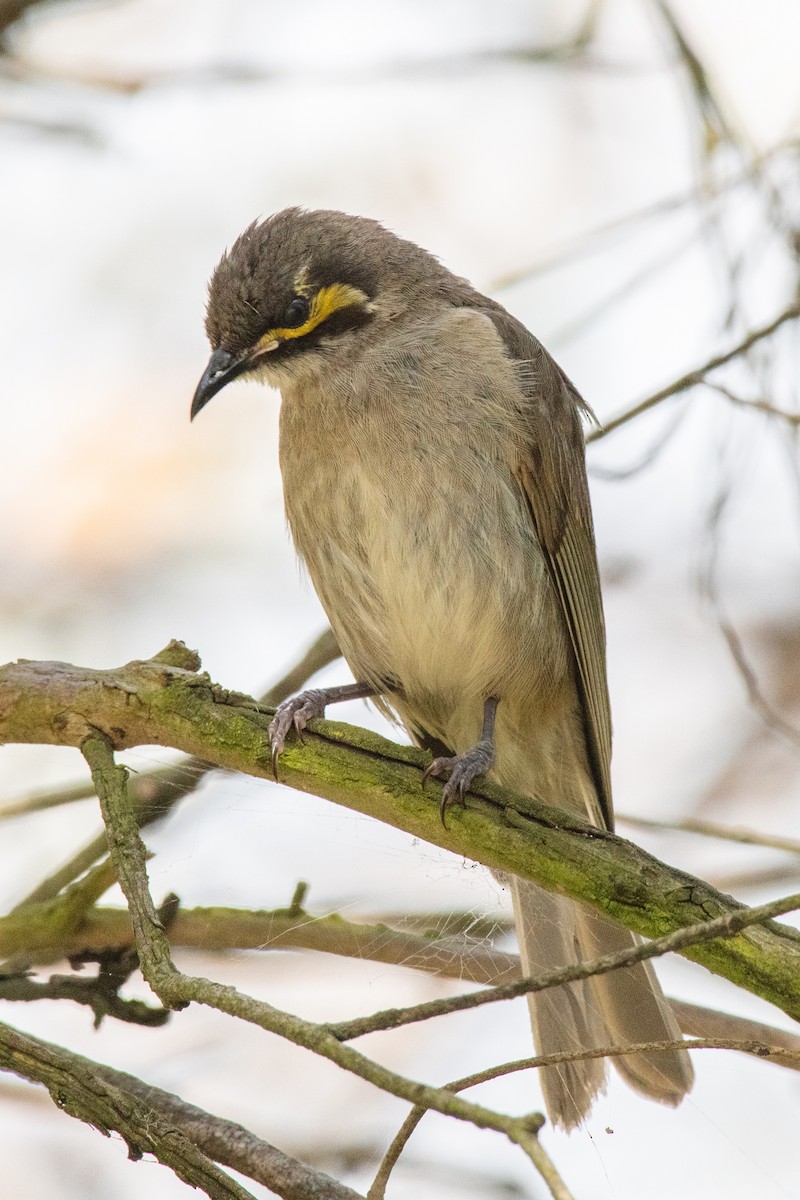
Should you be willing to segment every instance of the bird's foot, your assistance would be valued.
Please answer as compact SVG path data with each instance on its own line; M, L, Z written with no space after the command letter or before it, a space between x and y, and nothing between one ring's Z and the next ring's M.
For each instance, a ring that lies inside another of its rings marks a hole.
M442 757L434 759L425 771L422 778L423 788L430 777L445 777L445 781L440 808L441 822L446 826L446 813L451 806L456 803L463 805L465 795L477 778L487 773L493 765L495 754L493 740L488 738L482 740L463 754L453 757Z
M284 749L287 735L293 726L302 742L302 735L309 721L316 718L324 718L327 705L343 701L370 697L378 693L374 684L362 682L348 684L321 689L309 689L282 702L277 708L268 730L273 771L277 779L277 762Z
M323 718L329 698L329 693L322 689L310 689L282 702L277 708L268 730L273 771L277 777L277 762L284 749L287 735L293 726L302 742L302 735L309 721L316 718Z

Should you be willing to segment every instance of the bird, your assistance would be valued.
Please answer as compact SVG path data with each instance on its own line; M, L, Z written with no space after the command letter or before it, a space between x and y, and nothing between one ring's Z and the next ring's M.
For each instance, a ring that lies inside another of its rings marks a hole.
M237 377L259 381L280 392L279 456L287 524L356 682L302 693L279 706L269 730L274 761L289 737L339 699L370 698L435 755L425 775L444 779L443 807L457 803L480 775L582 817L602 829L613 830L610 703L607 684L605 627L585 459L584 423L592 412L564 371L520 321L425 250L368 217L293 207L252 223L223 255L209 281L205 326L212 353L192 400L191 418ZM680 1028L648 962L528 996L534 1042L540 1055L681 1039ZM528 975L633 947L637 937L603 914L508 875L523 970ZM541 1083L550 1120L567 1132L582 1124L607 1082L603 1057L542 1067ZM635 1052L613 1059L626 1082L643 1095L675 1107L693 1086L693 1069L686 1049Z

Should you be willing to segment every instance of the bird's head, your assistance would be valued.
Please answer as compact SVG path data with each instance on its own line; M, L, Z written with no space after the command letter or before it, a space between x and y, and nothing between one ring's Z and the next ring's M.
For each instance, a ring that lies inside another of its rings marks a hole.
M210 283L205 327L213 352L193 398L191 413L193 418L217 392L233 379L252 375L281 386L314 356L323 372L327 362L354 356L362 339L375 334L374 325L396 320L438 294L454 277L424 250L395 236L375 221L332 211L308 211L292 207L247 228L217 265Z

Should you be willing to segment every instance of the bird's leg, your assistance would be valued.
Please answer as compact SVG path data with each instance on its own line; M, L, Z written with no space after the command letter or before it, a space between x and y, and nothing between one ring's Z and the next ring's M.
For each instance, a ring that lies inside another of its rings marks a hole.
M324 717L327 705L353 699L366 698L377 694L379 689L369 683L357 682L324 689L309 689L284 701L278 706L268 731L272 755L273 772L275 771L278 759L284 748L286 737L289 731L293 726L300 738L310 719Z
M440 809L441 817L444 825L447 809L457 801L463 803L465 794L476 778L488 772L493 765L495 756L494 734L496 715L499 698L492 696L485 701L481 738L477 744L462 754L454 757L442 757L434 759L424 773L422 779L423 787L431 776L446 776Z

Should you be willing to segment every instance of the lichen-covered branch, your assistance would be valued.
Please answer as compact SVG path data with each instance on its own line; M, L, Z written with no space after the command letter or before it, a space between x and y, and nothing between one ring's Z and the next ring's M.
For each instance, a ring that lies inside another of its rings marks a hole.
M166 817L176 803L200 786L207 773L217 767L195 756L190 756L176 763L134 776L129 782L129 789L140 828ZM320 634L297 662L259 698L258 703L265 706L276 705L302 687L311 676L339 657L340 651L332 630L328 627ZM105 832L91 840L64 865L38 884L20 904L25 905L45 901L57 896L61 889L89 868L106 850ZM93 785L90 781L84 784L37 795L0 809L0 819L85 798L94 794ZM196 660L187 658L184 664L188 666Z
M364 1200L353 1190L291 1158L236 1123L215 1116L137 1078L0 1024L0 1068L47 1087L59 1108L105 1132L117 1131L126 1139L132 1159L151 1153L185 1180L216 1198L243 1200L251 1195L212 1165L216 1161L268 1187L284 1200Z
M311 1023L220 983L179 973L172 960L169 944L151 896L146 871L146 851L139 834L127 788L127 770L116 765L109 737L95 729L82 738L81 749L90 767L106 823L110 854L129 907L142 975L166 1008L179 1009L194 1002L249 1022L316 1053L387 1092L415 1104L506 1135L536 1162L535 1137L544 1120L538 1113L514 1118L462 1099L443 1089L408 1079L343 1044L327 1026Z
M304 743L290 742L281 758L279 772L283 782L372 816L454 852L523 877L598 908L641 934L655 937L740 910L742 906L697 879L669 867L624 840L591 827L575 817L493 785L485 785L469 795L466 807L452 811L445 829L439 820L437 788L424 793L419 779L428 757L417 749L397 745L373 733L321 720L306 734ZM21 662L0 669L0 740L79 746L99 730L116 749L143 744L173 746L221 766L269 778L271 771L267 733L268 716L252 699L225 691L196 671L196 658L175 642L157 657L109 671L89 671L58 663ZM686 948L685 954L800 1019L800 934L788 927L770 921L725 940Z
M364 960L369 959L481 984L509 982L519 976L519 957L486 944L457 937L413 934L383 924L354 922L336 914L319 915L290 908L260 911L222 907L179 909L169 927L170 943L175 947L209 951L245 949L255 950L306 949ZM62 918L61 899L21 908L0 919L0 957L23 956L27 966L42 966L83 955L92 955L132 945L133 937L128 910L116 907L93 907L68 925Z
M175 1123L150 1107L96 1069L96 1065L59 1047L18 1032L5 1025L0 1025L0 1068L46 1086L57 1106L70 1115L86 1122L105 1134L116 1131L126 1140L131 1159L140 1159L144 1153L151 1153L186 1182L205 1191L214 1200L254 1200L253 1196L217 1167Z

